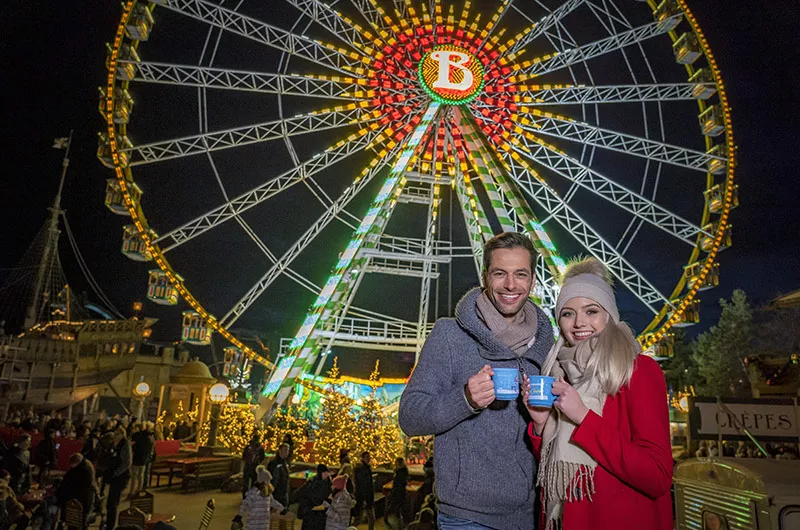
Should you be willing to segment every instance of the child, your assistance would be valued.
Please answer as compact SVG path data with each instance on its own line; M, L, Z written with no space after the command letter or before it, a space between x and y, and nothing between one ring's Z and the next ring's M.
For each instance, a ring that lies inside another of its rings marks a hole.
M279 502L272 497L272 492L274 488L271 484L271 475L267 469L263 466L259 465L256 469L256 480L248 490L242 503L238 514L232 521L241 524L242 516L246 514L246 521L245 530L263 530L270 527L270 509L274 508L281 511L282 515L286 513L286 508Z
M328 509L325 530L346 530L350 522L351 510L355 505L355 502L347 490L348 475L339 475L333 480L332 487L332 501L323 503Z

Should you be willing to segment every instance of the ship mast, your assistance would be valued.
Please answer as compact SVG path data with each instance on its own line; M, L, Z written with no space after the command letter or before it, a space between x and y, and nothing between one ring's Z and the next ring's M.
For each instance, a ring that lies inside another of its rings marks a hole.
M44 293L43 289L46 277L52 266L52 261L57 256L60 231L58 227L59 217L63 212L60 206L63 188L69 162L69 152L74 131L70 131L62 163L62 169L60 181L57 193L50 211L50 216L45 237L45 243L37 271L33 293L26 309L24 324L25 329L29 328L37 323L39 313L44 303L49 301L50 293Z

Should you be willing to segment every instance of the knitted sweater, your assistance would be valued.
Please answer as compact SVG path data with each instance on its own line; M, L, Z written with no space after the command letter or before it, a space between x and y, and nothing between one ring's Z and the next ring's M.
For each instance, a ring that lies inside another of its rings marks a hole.
M495 401L486 409L475 413L468 404L464 392L466 381L486 364L496 367L521 368L531 375L539 374L539 369L553 343L552 326L544 313L537 307L538 327L535 343L520 357L501 343L478 316L475 307L481 288L475 288L467 293L457 305L455 319L440 319L435 325L420 354L419 359L400 401L399 425L408 436L435 435L434 443L436 488L440 511L445 514L473 521L498 530L532 529L534 525L534 511L536 464L526 439L527 415L520 402Z

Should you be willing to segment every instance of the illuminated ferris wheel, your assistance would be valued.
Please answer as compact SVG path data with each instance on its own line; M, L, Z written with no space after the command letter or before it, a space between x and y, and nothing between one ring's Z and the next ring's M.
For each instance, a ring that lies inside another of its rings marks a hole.
M124 228L123 253L134 259L151 262L147 298L168 306L185 299L184 340L206 344L215 331L252 359L273 368L265 397L282 403L296 378L317 371L330 348L418 351L442 305L443 288L461 269L479 273L482 243L501 230L527 232L540 252L533 298L545 308L553 307L558 288L555 280L570 255L594 255L608 266L631 313L647 316L640 340L662 352L670 348L669 328L698 322L698 292L718 284L717 252L730 245L729 211L737 205L733 139L724 86L706 39L684 1L581 0L551 1L287 0L282 6L253 0L128 0L107 57L108 77L99 105L107 126L100 136L98 158L115 172L107 187L106 204L112 211L132 218ZM297 334L284 343L277 367L240 342L229 330L242 317L290 307L296 300L311 308L292 316Z

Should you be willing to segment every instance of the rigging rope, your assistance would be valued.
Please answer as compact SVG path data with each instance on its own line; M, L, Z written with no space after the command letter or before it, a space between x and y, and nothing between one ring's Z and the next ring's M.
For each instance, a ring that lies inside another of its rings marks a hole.
M106 306L114 316L122 320L126 319L123 314L117 309L107 296L94 278L79 249L77 243L66 216L66 214L62 213L64 224L70 245L76 258L82 273L95 294Z

